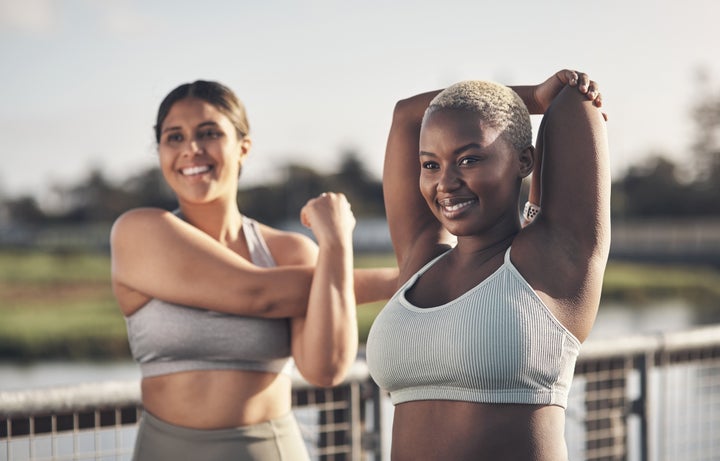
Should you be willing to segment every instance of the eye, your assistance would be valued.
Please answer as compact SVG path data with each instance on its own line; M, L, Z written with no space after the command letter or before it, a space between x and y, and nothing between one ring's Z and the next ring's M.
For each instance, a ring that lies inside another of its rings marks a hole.
M214 129L208 129L202 131L198 134L198 138L201 139L218 139L224 135L221 131Z
M421 168L431 170L438 169L439 167L438 163L434 161L426 161L421 163Z
M461 166L469 166L474 164L480 161L481 159L475 156L467 156L461 158L458 163Z
M178 143L183 141L183 136L181 133L177 132L171 132L166 135L165 140L166 143Z

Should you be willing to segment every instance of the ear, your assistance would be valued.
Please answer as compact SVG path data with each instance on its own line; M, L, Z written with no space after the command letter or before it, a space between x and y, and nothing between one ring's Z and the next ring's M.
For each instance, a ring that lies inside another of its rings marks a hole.
M249 154L252 146L252 141L249 136L245 136L241 141L240 139L239 160L241 166L246 156Z
M523 178L527 177L533 170L535 162L535 151L534 146L530 145L518 153L519 167L519 176Z

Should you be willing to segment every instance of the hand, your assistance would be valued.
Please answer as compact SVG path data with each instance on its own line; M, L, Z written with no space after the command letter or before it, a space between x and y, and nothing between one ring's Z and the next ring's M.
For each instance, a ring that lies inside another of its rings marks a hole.
M564 69L559 71L542 83L536 86L533 94L536 102L543 112L547 109L557 94L567 85L572 87L576 87L579 92L586 95L589 100L591 100L596 107L602 108L602 97L597 82L591 80L587 74L576 71ZM607 114L602 112L604 119L608 120Z
M319 196L308 201L301 211L300 218L303 225L311 229L320 244L333 241L338 242L352 242L352 232L355 226L356 222L349 203L343 193L324 193Z

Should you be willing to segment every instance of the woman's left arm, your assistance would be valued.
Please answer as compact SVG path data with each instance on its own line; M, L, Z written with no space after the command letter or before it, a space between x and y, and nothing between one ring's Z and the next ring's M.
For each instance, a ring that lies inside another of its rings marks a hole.
M593 105L599 109L602 108L602 98L597 83L591 80L587 74L572 70L564 69L557 72L538 85L511 87L522 99L531 114L544 114L554 99L565 86L575 87L577 91L586 95L588 100L592 101ZM535 160L530 184L527 207L523 212L523 225L529 224L540 211L541 194L542 150L538 148L535 152ZM607 114L602 112L603 117L607 122Z
M584 95L566 86L555 99L543 118L539 131L536 149L543 156L541 178L542 187L541 212L516 238L513 244L513 257L518 268L538 294L549 304L561 321L581 340L587 337L592 327L600 301L603 277L610 247L610 171L606 128L603 116Z

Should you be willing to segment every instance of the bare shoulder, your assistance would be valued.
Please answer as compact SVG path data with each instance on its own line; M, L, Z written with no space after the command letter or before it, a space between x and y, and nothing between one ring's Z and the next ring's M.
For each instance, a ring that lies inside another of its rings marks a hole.
M264 238L273 257L276 261L278 265L302 265L315 264L318 252L318 248L315 242L309 237L297 232L287 231L278 229L258 222L263 238Z
M111 274L113 292L121 312L126 316L130 316L150 300L150 297L133 289L119 280L118 271L126 265L130 259L141 257L142 251L137 249L137 243L157 228L157 224L164 219L178 219L171 213L165 210L157 208L136 208L128 211L119 216L113 224L110 237L113 263Z
M138 208L127 211L120 215L114 222L112 227L111 236L115 236L122 234L141 232L149 230L148 227L167 219L180 219L166 210L158 208L151 208Z

